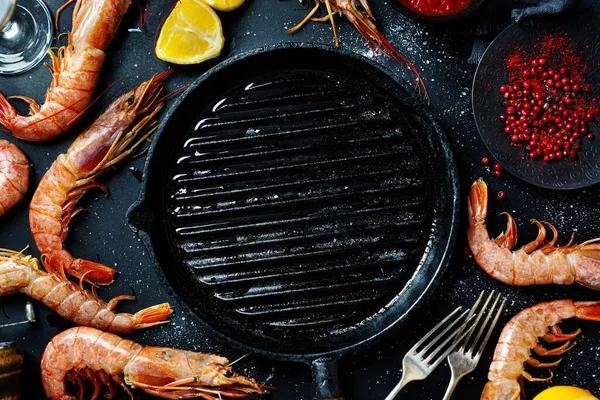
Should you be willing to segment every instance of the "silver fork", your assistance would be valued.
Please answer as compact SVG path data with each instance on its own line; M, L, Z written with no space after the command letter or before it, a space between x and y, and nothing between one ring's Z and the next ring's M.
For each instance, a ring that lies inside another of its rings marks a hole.
M457 317L444 329L440 332L441 328L459 312L462 307L459 307L438 324L408 351L403 360L403 373L400 381L384 400L392 400L408 382L416 380L421 380L427 377L440 363L473 329L475 325L465 329L474 316L468 309ZM425 347L419 350L426 342L430 337L439 332ZM459 325L452 332L448 333L457 323ZM436 346L432 351L433 346Z
M497 295L490 309L487 308L494 295L494 291L492 291L485 302L483 306L478 312L473 328L479 325L483 315L486 314L485 318L478 331L473 341L470 340L475 329L471 329L467 336L463 339L458 340L463 343L454 351L448 355L448 361L451 371L451 379L443 400L449 400L456 386L461 378L475 369L481 357L483 351L498 320L506 301L506 297L502 302L496 311L496 307L501 298L501 294ZM473 317L484 295L484 291L482 291L479 297L471 309L469 317ZM493 319L488 327L488 324L493 315Z

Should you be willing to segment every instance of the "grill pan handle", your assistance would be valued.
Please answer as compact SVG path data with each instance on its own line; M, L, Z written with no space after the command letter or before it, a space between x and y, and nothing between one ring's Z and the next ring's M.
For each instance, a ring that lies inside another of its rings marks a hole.
M313 381L313 384L315 388L315 399L322 400L344 400L340 388L338 374L338 360L331 358L319 358L312 361L311 365Z

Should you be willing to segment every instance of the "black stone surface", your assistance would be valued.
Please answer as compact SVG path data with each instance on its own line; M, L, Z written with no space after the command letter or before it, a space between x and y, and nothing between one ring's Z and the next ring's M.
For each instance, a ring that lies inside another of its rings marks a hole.
M561 244L566 243L573 230L580 242L597 236L600 211L597 205L599 185L582 190L559 192L533 187L509 175L497 178L480 161L486 150L475 128L471 113L470 90L475 67L465 63L471 48L471 41L446 30L443 25L429 26L416 23L402 16L385 1L375 0L372 5L382 31L396 47L412 60L423 73L432 97L432 108L453 144L461 175L463 195L477 177L484 176L490 187L490 230L494 235L501 231L503 221L495 217L501 211L510 211L520 225L521 242L532 240L535 232L528 222L531 217L553 221L562 233ZM126 209L138 198L139 176L145 160L141 157L126 162L105 177L112 196L106 200L98 191L84 197L82 204L86 211L74 218L66 245L75 254L115 266L120 273L116 284L99 291L101 297L108 299L115 295L136 293L138 301L122 304L121 309L131 312L159 301L169 301L177 311L171 323L160 328L134 334L131 338L147 345L161 345L222 354L233 360L242 354L204 335L196 318L168 288L154 284L158 277L147 266L150 261L145 248L126 224ZM387 339L340 361L340 377L346 400L382 399L394 386L400 377L402 356L433 324L458 305L469 305L483 289L499 289L509 297L500 326L517 312L540 301L562 298L593 300L600 298L597 292L578 286L513 288L501 284L488 277L464 251L464 217L454 259L439 288L410 323ZM33 244L28 228L27 207L37 183L57 155L65 151L79 131L103 111L113 98L168 66L153 55L153 38L157 25L172 3L151 2L147 27L138 32L139 14L134 2L109 50L98 93L111 83L121 79L102 96L72 132L50 143L35 144L20 142L3 133L2 137L18 143L32 161L32 185L24 201L0 219L0 246L17 249ZM227 43L221 58L196 66L182 68L167 84L170 91L189 82L226 57L248 50L285 41L308 41L333 44L330 25L312 24L295 35L286 35L285 30L304 17L308 7L293 1L249 0L240 10L222 15ZM44 399L39 377L39 361L44 348L53 336L70 325L42 305L36 304L41 319L37 326L20 326L0 330L0 340L15 340L25 353L26 367L24 371L23 399ZM599 394L600 386L596 371L600 354L600 331L595 323L578 321L565 328L578 326L584 329L577 346L566 355L561 365L553 369L555 376L551 384L569 384L585 387ZM282 389L265 398L304 400L312 398L309 367L303 365L250 357L236 365L236 371ZM42 65L29 73L16 77L0 77L0 90L6 95L26 95L41 101L50 81L49 73ZM449 377L449 370L442 366L426 380L409 384L398 398L415 399L441 399ZM478 399L486 380L487 371L500 328L495 332L476 372L463 379L454 395L454 399ZM338 18L341 46L368 55L369 48L350 24ZM1 299L0 323L23 319L24 295ZM528 396L532 397L550 384L526 384ZM66 12L61 21L61 32L71 28L70 17ZM379 56L378 61L398 70L391 61ZM495 197L499 189L508 193L504 201ZM48 1L53 13L61 1ZM137 399L149 398L136 390ZM122 391L117 398L128 399ZM546 371L532 373L546 375Z

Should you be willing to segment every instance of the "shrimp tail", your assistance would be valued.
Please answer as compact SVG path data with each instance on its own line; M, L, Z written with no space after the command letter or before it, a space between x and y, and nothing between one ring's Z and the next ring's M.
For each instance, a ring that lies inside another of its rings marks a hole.
M487 184L480 177L472 186L467 200L468 206L468 212L469 226L484 225L488 212L488 193Z
M163 324L169 322L166 318L170 316L173 312L173 311L168 303L164 303L157 305L141 310L134 314L133 320L135 329L143 329Z
M16 109L13 105L9 103L7 99L0 93L0 124L10 130L11 121L15 119L18 115L18 113Z
M113 282L116 272L115 270L102 264L87 260L81 259L75 259L67 250L61 249L42 255L42 263L48 272L55 275L62 276L66 270L71 275L79 279L83 278L85 282L103 285L108 285Z
M585 302L575 302L575 312L576 318L584 320L596 321L600 321L600 301L589 301Z
M85 277L89 277L89 282L93 282L102 285L109 285L113 283L116 272L115 270L102 264L83 259L75 259L71 265L70 270L76 274L72 275L77 278ZM86 283L88 280L85 279Z
M58 274L51 274L40 269L36 258L8 250L0 249L0 296L7 296L21 293L39 301L55 311L62 317L78 325L91 326L101 330L123 334L129 334L136 330L148 328L158 325L172 314L169 304L165 303L143 309L135 314L115 312L114 309L120 300L134 300L133 296L120 295L114 298L107 303L98 297L94 285L90 291L83 287L84 274L78 285L68 280L63 270Z

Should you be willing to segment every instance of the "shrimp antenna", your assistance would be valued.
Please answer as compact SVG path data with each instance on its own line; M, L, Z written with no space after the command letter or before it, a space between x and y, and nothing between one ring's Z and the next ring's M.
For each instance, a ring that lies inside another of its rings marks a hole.
M148 16L149 9L149 5L147 2L146 4L144 18L144 26L146 25Z
M118 83L124 79L125 78L121 78L112 83L105 89L86 107L77 114L70 120L67 122L67 126L71 124L80 117L94 104L111 88ZM75 102L73 105L76 104Z
M55 21L55 26L57 31L59 31L59 19L61 12L75 1L76 0L68 0L67 2L60 7L59 8L56 12Z
M143 103L148 105L144 111L152 104L156 104L158 99L163 90L163 86L154 86L155 83L159 83L178 70L179 69L170 67L159 73L154 75L151 79L149 84L144 88L142 95L137 98L136 101L137 103L135 107L139 107ZM149 97L145 98L148 93ZM151 89L150 93L147 92Z
M249 353L243 355L234 361L227 364L226 367L230 367L240 361L246 358L251 354Z
M170 66L163 71L159 73L154 76L154 80L162 80L166 79L166 78L179 70L179 67L174 66Z
M156 49L156 45L159 32L167 17L168 17L179 2L179 0L177 0L170 8L161 19L159 23L155 32L154 39L154 49Z
M176 94L177 94L191 86L191 84L187 84L165 95L161 98L155 101L157 102L161 102Z
M307 16L299 23L295 26L287 30L287 33L291 33L295 32L301 28L307 23L308 23L315 13L319 10L320 6L320 5L317 1L315 6Z
M27 245L24 249L18 252L13 250L2 248L0 248L0 254L4 254L14 256L12 257L17 257L24 254L23 253L31 246Z
M376 43L366 34L362 28L358 29L357 27L358 32L369 47L373 55L374 60L375 59L377 58L376 47Z
M337 33L337 28L336 30L333 14L331 8L330 2L329 0L325 0L325 4L327 9L329 19L331 23L336 47L339 47L339 43Z
M136 3L140 11L140 28L144 28L146 24L147 20L148 10L149 7L147 2L146 4L145 11L145 16L144 13L144 9L141 4L140 1L141 0L135 0Z
M72 110L73 106L74 106L82 101L83 101L87 98L83 97L78 100L72 103L71 105L63 107L62 109L56 112L38 120L28 125L32 126L42 122L60 114L68 110Z
M25 246L22 250L17 253L17 255L24 255L24 252L30 248L30 246L28 245L26 246Z

